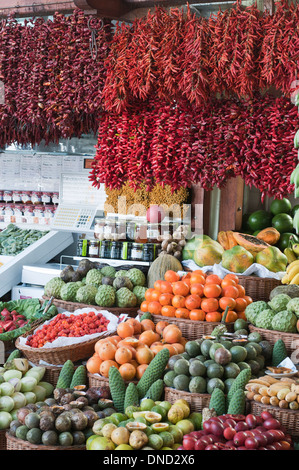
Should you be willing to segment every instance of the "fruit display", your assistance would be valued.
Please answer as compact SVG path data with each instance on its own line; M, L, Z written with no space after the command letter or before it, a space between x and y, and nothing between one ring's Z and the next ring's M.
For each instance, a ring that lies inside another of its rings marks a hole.
M110 367L117 367L122 378L126 380L140 380L149 365L160 350L168 349L170 357L184 351L184 345L187 340L183 336L181 331L177 326L173 325L166 321L161 321L156 324L150 319L141 317L140 321L137 319L130 318L118 325L116 335L111 336L97 341L94 348L95 352L88 360L86 366L89 373L94 374L98 374L108 379Z
M116 307L123 308L134 308L139 306L144 299L144 294L146 290L146 276L140 269L134 268L116 271L112 266L96 267L96 264L88 260L81 260L76 270L71 266L65 267L60 274L60 277L55 277L48 281L44 289L44 293L46 297L54 296L55 299L60 299L69 302L76 302L91 305L97 305L106 308Z
M46 344L54 342L57 339L62 337L69 338L84 337L82 336L98 333L103 333L107 331L110 320L105 315L100 312L94 311L84 313L71 315L67 315L64 313L60 313L47 323L46 323L39 328L32 334L27 337L26 341L26 345L35 348L43 348Z
M28 229L22 229L18 227L14 224L8 224L5 230L1 231L0 236L0 255L9 256L16 256L28 247L33 244L48 233L48 231L44 231Z
M250 333L244 328L246 323L242 320L237 320L238 335L244 333L246 338L240 341L228 339L223 332L216 336L211 335L210 338L188 341L185 346L185 352L181 354L173 356L169 359L168 366L163 378L165 386L169 387L182 391L199 394L212 394L215 389L219 389L225 394L229 394L236 386L242 375L248 375L248 380L252 377L258 377L265 372L265 365L271 363L273 346L267 341L263 341L261 335L257 333Z
M253 303L246 307L245 312L246 317L250 323L259 328L291 333L296 333L299 331L298 327L299 313L298 307L299 303L299 297L291 298L287 293L279 293L271 298L270 302L258 301Z
M177 449L182 450L278 450L291 450L293 446L292 438L283 428L280 422L270 412L264 411L256 417L254 414L238 415L227 413L220 416L213 416L203 422L203 430L192 432L183 436L183 445Z
M123 413L116 413L106 418L97 420L92 427L94 433L87 442L86 450L145 450L149 451L170 450L176 450L181 446L184 436L201 428L202 416L200 412L195 412L191 413L189 403L185 400L178 400L173 404L167 401L156 401L150 398L145 398L138 406L128 406Z
M299 258L297 261L297 259L289 263L289 264L286 269L286 273L282 280L281 279L282 284L297 285L299 285Z
M145 301L141 303L140 310L143 312L149 312L153 315L160 315L169 318L179 318L197 321L218 322L233 322L240 318L245 319L245 309L252 301L251 297L247 296L244 287L239 284L239 280L237 276L233 274L226 275L223 279L214 274L208 275L199 269L181 276L176 272L172 270L166 271L163 279L155 281L154 286L146 290L145 295Z
M247 400L252 400L267 405L278 407L282 409L299 410L299 382L298 378L292 378L288 377L277 379L272 376L267 375L261 377L257 380L250 380L246 386L246 396Z

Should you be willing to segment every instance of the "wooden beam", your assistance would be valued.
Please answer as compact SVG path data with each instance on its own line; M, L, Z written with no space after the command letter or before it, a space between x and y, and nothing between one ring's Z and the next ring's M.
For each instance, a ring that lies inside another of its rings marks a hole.
M42 16L46 16L51 15L57 11L61 12L66 13L72 12L76 6L73 0L65 0L61 1L57 0L14 0L0 0L0 17L4 17L13 14L17 17L23 17Z
M199 185L192 185L191 192L191 229L193 233L198 234L202 234L204 231L204 202L205 192L203 188Z
M219 216L219 224L218 231L236 230L240 230L242 223L243 200L244 188L244 182L241 177L230 178L227 183L225 187L221 191L220 207Z
M268 11L270 15L273 15L275 10L275 0L263 0L263 9L264 11Z

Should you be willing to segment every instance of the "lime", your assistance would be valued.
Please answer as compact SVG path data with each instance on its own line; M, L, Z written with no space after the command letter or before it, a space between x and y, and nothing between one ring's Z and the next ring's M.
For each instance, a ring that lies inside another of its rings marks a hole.
M149 436L148 441L149 446L156 450L160 450L163 446L163 439L160 435L156 434L153 434Z
M289 214L285 213L282 213L275 215L272 220L272 227L273 227L281 233L290 232L293 230L293 220L291 216Z
M253 231L261 230L263 229L271 226L272 214L264 210L258 210L253 213L249 216L248 221L249 228Z
M150 399L145 399L141 401L140 405L141 411L150 411L155 405L155 404L154 400Z
M270 206L270 210L273 215L275 215L283 213L289 214L291 212L292 208L291 202L286 198L282 198L284 199L274 199L271 204Z
M159 437L161 437L163 441L163 447L170 447L175 444L174 438L172 434L170 432L164 431L159 434Z

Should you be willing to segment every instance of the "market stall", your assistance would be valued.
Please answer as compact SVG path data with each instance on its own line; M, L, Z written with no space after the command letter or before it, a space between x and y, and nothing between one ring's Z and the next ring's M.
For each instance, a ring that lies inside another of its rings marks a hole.
M0 1L0 14L3 19L0 34L0 73L5 95L0 105L0 199L0 297L0 360L0 450L145 450L151 453L214 450L298 450L299 441L299 259L298 160L299 98L297 74L299 4L282 1L272 5L237 2L219 9L215 5L141 1L102 2L64 2L63 8L41 0L40 15L31 16L31 7L25 2L10 7L15 16L7 16L7 5Z

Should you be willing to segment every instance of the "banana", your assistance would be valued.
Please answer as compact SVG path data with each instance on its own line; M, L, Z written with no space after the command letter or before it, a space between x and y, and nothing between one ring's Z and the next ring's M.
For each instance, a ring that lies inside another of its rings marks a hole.
M285 284L289 284L290 280L288 274L285 274L281 280L281 283L285 285Z
M295 265L288 273L289 280L292 281L292 280L299 272L299 265Z
M297 265L299 266L299 259L298 259L294 261L289 264L286 269L286 272L289 273L292 268Z
M296 256L297 255L298 257L299 253L299 246L298 244L294 244L292 247L292 249Z
M297 257L294 252L291 248L286 248L285 250L284 248L284 253L286 256L289 264L294 261L297 260Z
M297 233L299 233L299 209L295 214L293 220L293 226Z
M291 284L299 285L299 273L295 275L292 279L290 283Z

